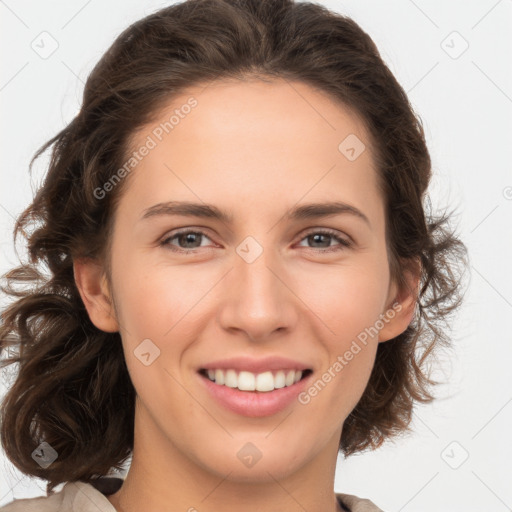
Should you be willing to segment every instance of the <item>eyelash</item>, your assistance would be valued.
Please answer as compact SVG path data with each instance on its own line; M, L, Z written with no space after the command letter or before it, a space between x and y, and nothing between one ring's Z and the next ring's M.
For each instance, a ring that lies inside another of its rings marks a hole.
M300 242L310 236L319 234L320 235L325 235L330 236L340 243L340 246L331 247L324 249L308 248L314 251L318 251L322 253L329 253L347 249L352 247L352 242L338 236L336 231L326 228L321 230L313 231L306 233ZM159 244L160 246L168 249L174 252L184 254L189 254L196 253L199 248L189 249L183 249L172 246L169 242L179 236L192 233L201 235L207 238L209 238L205 232L198 230L186 229L181 231L176 232L170 236L166 236Z

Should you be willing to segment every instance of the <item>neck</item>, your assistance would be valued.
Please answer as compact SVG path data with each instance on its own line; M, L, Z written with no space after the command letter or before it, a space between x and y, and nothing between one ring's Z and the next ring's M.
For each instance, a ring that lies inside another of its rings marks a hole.
M292 473L271 466L264 456L250 469L251 473L242 475L236 473L238 458L234 464L233 471L218 473L205 465L195 454L183 453L158 427L154 422L148 421L147 411L136 405L134 447L130 469L120 490L107 497L117 512L132 512L143 510L158 512L163 510L167 512L200 511L230 512L237 509L246 512L260 512L264 510L279 510L283 512L326 511L339 512L343 510L337 501L334 490L334 480L340 431L336 432L327 446L298 470Z

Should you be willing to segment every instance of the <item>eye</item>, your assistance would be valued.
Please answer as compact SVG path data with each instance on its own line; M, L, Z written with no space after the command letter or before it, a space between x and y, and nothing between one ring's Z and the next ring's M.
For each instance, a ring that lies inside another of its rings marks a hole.
M194 231L189 229L177 232L166 238L161 241L159 245L168 248L173 251L177 252L186 253L194 252L193 249L200 247L200 242L198 243L203 237L209 238L204 232L200 231ZM178 244L184 244L186 247L177 247L171 244L171 241L177 238Z
M173 251L181 253L195 253L194 249L202 247L201 242L204 238L210 239L203 231L186 229L175 233L163 239L158 245L165 247ZM326 229L311 231L301 239L314 244L320 244L320 247L307 247L310 249L317 250L324 253L338 251L351 247L352 243L350 240L340 237L337 231ZM337 241L338 245L331 246L331 240ZM176 238L179 246L171 244Z
M314 243L319 243L322 247L312 247L312 249L320 249L320 252L331 252L343 250L352 246L352 242L350 240L343 238L339 236L337 231L332 230L328 229L323 229L321 230L311 231L302 239ZM330 243L333 239L340 243L336 246L331 246ZM327 247L327 250L321 250Z

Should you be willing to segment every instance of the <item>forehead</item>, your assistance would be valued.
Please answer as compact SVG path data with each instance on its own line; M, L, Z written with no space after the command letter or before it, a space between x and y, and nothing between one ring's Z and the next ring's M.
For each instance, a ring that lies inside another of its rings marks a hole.
M253 79L245 81L225 79L191 87L168 101L156 114L156 121L144 126L134 137L135 144L140 143L148 133L153 132L159 143L171 133L185 138L191 135L205 143L224 137L236 138L238 142L245 142L247 147L256 147L261 142L286 148L282 143L291 140L297 142L318 144L318 137L324 138L326 143L337 149L339 139L351 134L357 134L369 143L364 124L355 111L326 93L303 82L278 79L267 81ZM277 139L273 136L276 132L280 135Z
M302 82L294 82L281 79L269 82L224 80L192 87L171 99L157 114L152 122L138 130L131 141L131 150L136 150L149 143L151 148L137 164L132 176L133 182L126 193L132 207L141 209L155 203L177 199L211 202L232 210L234 204L268 208L273 204L296 203L303 197L308 200L342 200L350 197L360 204L376 201L377 187L371 144L363 123L358 116L326 94Z

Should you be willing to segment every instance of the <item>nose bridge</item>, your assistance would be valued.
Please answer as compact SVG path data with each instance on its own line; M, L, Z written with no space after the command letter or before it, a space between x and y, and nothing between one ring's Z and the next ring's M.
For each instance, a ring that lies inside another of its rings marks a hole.
M232 328L243 330L252 339L264 338L272 334L275 330L290 326L294 319L293 295L284 283L287 279L282 265L276 252L269 247L265 248L254 237L247 237L236 247L233 262L234 268L229 274L225 286L226 295L220 319L223 327L227 329Z

